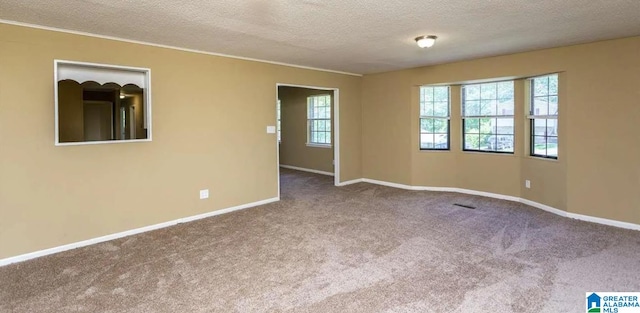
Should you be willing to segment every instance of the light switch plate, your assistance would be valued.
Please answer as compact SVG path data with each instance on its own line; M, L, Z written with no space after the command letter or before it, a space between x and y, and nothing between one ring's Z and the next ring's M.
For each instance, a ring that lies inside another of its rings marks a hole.
M275 134L276 132L276 126L267 126L267 133L271 134Z

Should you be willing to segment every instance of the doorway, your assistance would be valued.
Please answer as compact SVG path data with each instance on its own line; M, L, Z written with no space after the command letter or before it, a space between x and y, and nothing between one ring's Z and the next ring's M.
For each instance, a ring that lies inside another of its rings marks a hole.
M84 141L106 141L114 139L114 135L113 124L114 120L113 115L113 103L106 101L83 101L83 123L84 127L83 129Z
M278 137L277 142L278 192L280 196L280 166L328 175L332 175L334 179L334 185L338 185L340 181L340 169L339 110L339 88L333 88L277 83L276 88L276 121ZM297 161L292 157L296 152L300 154L307 154L306 162ZM313 155L314 164L308 164L310 154ZM294 164L285 164L281 161L289 162ZM296 119L294 123L290 123L292 119Z

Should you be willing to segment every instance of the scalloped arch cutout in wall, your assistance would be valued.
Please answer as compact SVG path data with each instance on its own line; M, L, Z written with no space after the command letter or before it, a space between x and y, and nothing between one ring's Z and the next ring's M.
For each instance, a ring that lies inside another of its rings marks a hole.
M141 141L151 141L150 69L55 60L55 111L56 115L55 126L55 145L69 145Z

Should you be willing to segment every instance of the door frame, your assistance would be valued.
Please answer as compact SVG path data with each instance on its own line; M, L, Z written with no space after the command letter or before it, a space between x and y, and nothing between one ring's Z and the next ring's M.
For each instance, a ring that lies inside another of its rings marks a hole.
M282 83L276 83L276 96L274 109L276 110L276 118L275 123L277 126L277 102L279 98L278 91L279 87L292 87L309 89L333 91L333 119L332 123L333 129L333 136L334 140L332 143L334 152L333 156L334 174L334 185L339 187L340 179L340 139L339 132L340 128L339 117L339 88L324 87ZM280 161L279 156L280 152L279 143L276 135L277 168L278 192L278 196L280 196Z

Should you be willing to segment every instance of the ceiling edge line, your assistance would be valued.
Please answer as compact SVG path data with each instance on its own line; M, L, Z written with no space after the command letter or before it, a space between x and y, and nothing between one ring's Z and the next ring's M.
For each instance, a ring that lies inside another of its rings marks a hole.
M5 24L30 28L52 31L71 34L91 37L110 40L143 45L169 49L181 51L208 55L243 60L290 67L339 74L361 77L364 75L361 74L313 67L266 60L246 57L237 56L200 50L185 48L142 41L128 39L112 36L102 35L79 31L65 29L54 27L40 25L1 19L0 18L0 23Z

